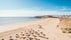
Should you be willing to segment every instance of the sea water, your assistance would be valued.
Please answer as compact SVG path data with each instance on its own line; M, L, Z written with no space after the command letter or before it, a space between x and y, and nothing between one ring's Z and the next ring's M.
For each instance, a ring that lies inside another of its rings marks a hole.
M0 17L0 25L10 24L11 23L22 22L28 21L39 20L38 18L30 17Z

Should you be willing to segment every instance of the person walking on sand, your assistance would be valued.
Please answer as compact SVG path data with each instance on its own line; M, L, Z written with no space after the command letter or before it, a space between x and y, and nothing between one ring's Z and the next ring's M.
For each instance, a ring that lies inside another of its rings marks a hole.
M2 40L4 40L3 38Z
M9 40L14 40L11 35Z

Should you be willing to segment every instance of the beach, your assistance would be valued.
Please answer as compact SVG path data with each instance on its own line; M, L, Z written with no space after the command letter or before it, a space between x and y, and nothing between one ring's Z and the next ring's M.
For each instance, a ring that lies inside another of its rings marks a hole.
M61 19L58 18L46 18L46 19L42 19L42 20L29 21L29 22L19 22L19 23L14 23L14 24L7 24L7 25L3 25L2 27L4 27L4 28L0 28L0 40L71 40L71 38L67 36L69 36L63 33L62 33L62 30L60 28L62 27L58 25L62 25L60 23L61 22ZM65 19L64 19L65 20ZM4 26L5 26L5 27Z

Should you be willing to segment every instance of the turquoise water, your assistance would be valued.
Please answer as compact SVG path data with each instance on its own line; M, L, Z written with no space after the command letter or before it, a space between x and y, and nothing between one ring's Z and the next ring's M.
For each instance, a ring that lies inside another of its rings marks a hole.
M0 17L0 25L10 24L11 23L22 22L28 21L39 20L38 18L28 17Z

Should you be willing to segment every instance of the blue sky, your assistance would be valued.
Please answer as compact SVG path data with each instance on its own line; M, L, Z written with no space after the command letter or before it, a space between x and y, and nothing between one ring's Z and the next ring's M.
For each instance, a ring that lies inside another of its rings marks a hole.
M71 15L71 0L0 0L0 16L30 16L43 15Z

